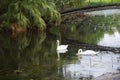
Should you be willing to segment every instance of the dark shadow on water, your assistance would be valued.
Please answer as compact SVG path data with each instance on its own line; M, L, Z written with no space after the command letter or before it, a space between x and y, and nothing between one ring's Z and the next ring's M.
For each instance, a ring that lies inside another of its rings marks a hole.
M113 47L103 46L91 44L89 44L77 41L68 39L63 39L63 43L68 44L74 46L78 46L78 47L86 50L89 49L97 51L111 51L115 53L119 53L120 52L120 48L116 47Z

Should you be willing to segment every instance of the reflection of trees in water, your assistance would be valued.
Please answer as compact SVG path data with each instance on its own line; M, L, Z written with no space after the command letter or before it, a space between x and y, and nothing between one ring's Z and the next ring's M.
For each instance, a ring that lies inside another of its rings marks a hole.
M23 35L16 38L12 38L7 35L7 36L0 35L0 40L1 44L0 49L0 64L1 62L0 69L0 76L1 74L3 79L7 78L15 79L19 74L19 79L36 79L47 80L45 79L52 80L58 80L62 78L63 78L63 76L62 74L58 74L57 72L56 47L56 41L54 37L52 39L52 36L47 36L46 38L46 33L40 33L38 34L29 34ZM7 77L5 76L8 75ZM0 77L1 80L1 76ZM9 79L6 79L7 80Z
M3 71L7 69L8 71L6 73L8 72L9 74L9 70L12 71L10 70L15 70L13 69L20 67L18 66L22 66L27 65L25 64L29 62L30 64L32 61L32 64L36 64L38 62L34 60L37 59L35 55L37 54L35 53L39 54L37 52L39 51L42 43L46 37L45 38L45 33L42 33L38 35L37 34L33 36L32 37L28 35L24 35L20 37L14 38L9 37L11 36L6 35L2 36L4 35L0 35L0 39L1 37L0 42L1 42L0 53L1 56L0 57L1 66L0 67L2 71L3 69Z
M99 39L103 37L105 33L113 34L115 31L116 30L120 32L119 23L120 16L118 15L115 15L111 16L105 16L107 17L103 16L91 16L93 17L87 16L83 18L84 19L79 18L74 21L75 20L71 21L73 23L66 23L62 24L61 28L62 27L67 27L67 29L65 33L66 34L61 35L64 37L68 39L78 40L79 41L92 44L97 44L99 40Z

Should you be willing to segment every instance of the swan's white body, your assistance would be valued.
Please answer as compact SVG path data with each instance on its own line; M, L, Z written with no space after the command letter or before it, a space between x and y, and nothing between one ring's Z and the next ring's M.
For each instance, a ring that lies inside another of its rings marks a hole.
M96 52L92 50L87 50L83 52L82 49L79 49L77 54L75 55L82 55L80 54L91 55L95 55L99 53L100 52Z
M69 45L60 45L59 40L57 40L57 50L60 50L58 51L62 50L66 50L68 46Z
M57 50L57 53L65 53L69 50L65 49L63 50Z

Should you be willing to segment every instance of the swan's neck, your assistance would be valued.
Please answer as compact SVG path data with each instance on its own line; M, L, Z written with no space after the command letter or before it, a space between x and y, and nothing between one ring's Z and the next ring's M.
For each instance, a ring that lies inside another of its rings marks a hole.
M57 46L61 45L60 44L58 40L57 42Z

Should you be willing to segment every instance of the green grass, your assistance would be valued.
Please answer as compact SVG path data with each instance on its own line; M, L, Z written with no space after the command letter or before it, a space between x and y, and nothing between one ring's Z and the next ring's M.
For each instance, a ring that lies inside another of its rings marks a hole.
M112 0L90 0L90 2L106 2L104 3L108 2L112 2Z
M86 0L87 5L85 6L96 6L100 5L113 4L119 3L120 5L120 0Z
M102 3L100 2L105 3L120 3L120 0L87 0L87 2L94 3Z

